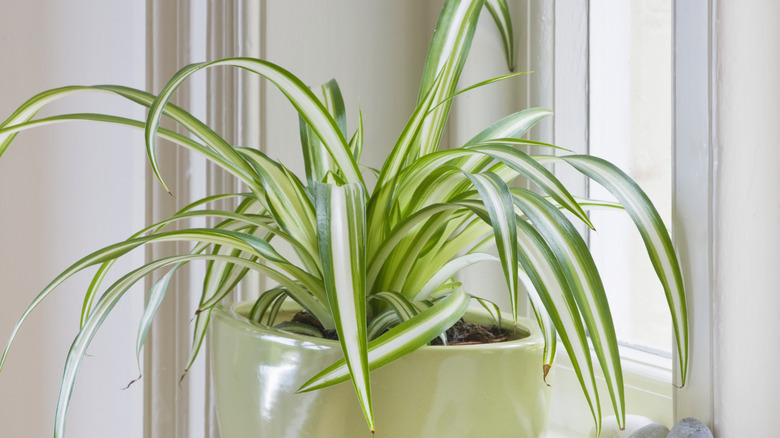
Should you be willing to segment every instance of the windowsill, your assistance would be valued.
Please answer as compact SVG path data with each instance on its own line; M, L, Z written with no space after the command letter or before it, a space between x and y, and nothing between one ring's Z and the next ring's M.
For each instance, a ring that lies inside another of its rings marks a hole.
M586 438L589 436L587 434L579 433L551 424L548 429L548 431L544 434L542 438Z
M620 353L622 360L627 415L638 415L649 418L656 422L670 427L673 423L672 380L671 359L620 346ZM565 351L560 351L554 367L552 402L548 433L543 438L586 438L593 426L593 419L578 381ZM602 410L602 417L607 421L615 421L606 419L613 414L608 392L599 368L594 358Z

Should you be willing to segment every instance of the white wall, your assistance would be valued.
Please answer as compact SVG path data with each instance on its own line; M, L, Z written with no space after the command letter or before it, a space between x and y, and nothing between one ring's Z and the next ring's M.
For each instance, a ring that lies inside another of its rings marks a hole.
M780 381L773 373L780 360L780 326L777 311L780 306L778 261L780 257L780 203L778 199L780 150L777 145L779 135L780 55L775 46L780 37L780 3L767 1L741 2L730 0L677 0L676 5L676 97L677 219L678 241L688 265L687 280L691 294L692 350L689 384L676 393L677 416L695 416L708 423L718 438L776 436L775 417L780 401Z
M0 161L0 337L5 340L19 315L31 300L56 274L80 257L104 245L125 238L143 224L143 188L144 162L141 137L118 128L106 128L80 123L21 134ZM0 2L0 118L5 119L13 109L33 94L52 87L74 84L116 83L144 88L144 2L108 2L101 0L28 0ZM38 308L21 332L0 377L0 423L3 437L43 437L52 435L54 412L66 353L77 330L82 294L89 277L83 275L69 282ZM120 389L137 376L133 351L136 317L143 299L137 292L134 298L120 305L90 349L74 394L67 434L76 437L139 437L142 425L141 384L124 392ZM71 98L56 107L56 112L95 112L115 109L126 114L143 115L106 98ZM127 266L134 266L143 260L141 253Z
M780 52L776 49L780 36L780 3L767 1L743 2L725 0L715 2L714 27L715 109L713 115L715 126L715 154L713 158L714 212L714 282L713 286L714 354L715 434L722 438L777 435L775 424L780 400L780 381L774 372L780 362L780 293L780 203L779 196L780 180L779 164L780 112Z

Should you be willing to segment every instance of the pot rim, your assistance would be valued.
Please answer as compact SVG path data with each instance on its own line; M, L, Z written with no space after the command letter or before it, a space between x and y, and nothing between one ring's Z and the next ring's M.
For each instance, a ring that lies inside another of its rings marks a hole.
M323 339L273 329L256 325L243 315L254 305L254 301L245 301L229 305L223 304L215 306L216 316L235 328L258 337L271 337L284 344L294 344L303 348L311 348L315 349L332 348L340 349L340 344L337 340ZM419 347L416 351L442 352L491 350L514 348L526 348L539 347L544 345L542 334L535 321L529 318L518 317L517 329L527 334L521 338L501 342L478 344L440 345L434 346L426 345ZM492 318L487 311L480 307L469 307L466 313L468 320L490 324ZM515 330L515 326L510 319L502 319L502 328L509 330ZM295 303L289 303L295 306L282 306L289 311L301 308Z

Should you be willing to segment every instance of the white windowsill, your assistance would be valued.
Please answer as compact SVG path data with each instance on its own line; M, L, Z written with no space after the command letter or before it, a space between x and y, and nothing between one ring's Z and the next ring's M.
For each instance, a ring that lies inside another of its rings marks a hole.
M628 348L619 347L622 360L626 401L626 414L648 417L655 422L671 427L673 421L672 386L672 359ZM579 384L565 351L560 351L554 368L553 395L549 430L543 438L578 438L587 437L593 426L593 420ZM614 414L600 369L594 356L594 365L597 370L597 380L601 402L603 419Z
M548 431L544 434L542 438L587 438L588 435L586 434L574 432L558 426L550 425Z

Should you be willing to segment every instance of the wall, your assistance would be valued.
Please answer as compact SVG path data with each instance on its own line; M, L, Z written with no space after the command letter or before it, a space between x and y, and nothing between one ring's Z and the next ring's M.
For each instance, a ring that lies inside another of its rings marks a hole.
M691 293L690 305L692 353L689 384L675 393L677 417L695 416L707 422L719 438L777 435L773 419L780 401L780 382L772 372L780 360L778 320L780 271L776 270L780 254L780 203L777 199L780 175L777 171L780 153L777 147L780 86L776 79L780 73L780 55L773 45L780 37L780 4L771 1L741 2L726 0L676 1L675 71L676 207L677 240L688 263L686 277Z
M780 83L780 54L775 43L780 40L780 3L767 1L744 3L733 1L715 1L713 47L715 107L712 115L715 125L715 153L713 157L714 218L713 227L714 248L713 285L714 356L715 434L721 438L776 435L775 418L780 401L780 381L773 372L780 362L780 334L777 312L780 307L780 271L776 268L780 257L780 203L778 199L780 151L778 147L780 107Z
M4 340L24 308L51 279L73 261L102 246L125 238L143 224L143 190L144 160L142 137L122 129L80 123L23 133L0 160L0 335ZM35 93L53 87L72 84L116 83L144 88L144 2L107 2L100 0L31 0L22 2L3 1L0 7L0 44L3 48L0 63L0 118L5 119L13 109ZM66 353L77 331L83 291L90 278L83 275L68 282L36 310L22 329L0 377L0 422L3 437L51 437L56 402ZM135 296L118 307L90 348L75 390L68 431L70 437L139 437L141 429L141 385L122 392L122 388L138 374L134 358L135 321L144 298L136 291ZM45 113L115 111L121 114L144 115L114 99L104 97L70 98ZM124 266L135 266L144 259L141 253Z

